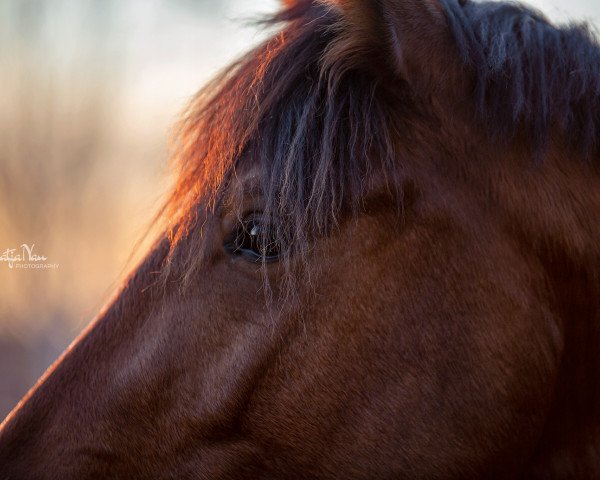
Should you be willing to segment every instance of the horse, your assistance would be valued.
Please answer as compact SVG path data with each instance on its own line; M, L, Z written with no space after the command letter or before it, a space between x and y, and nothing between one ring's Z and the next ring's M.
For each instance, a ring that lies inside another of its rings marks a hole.
M224 71L196 95L176 128L172 160L178 180L159 215L166 221L162 234L107 307L46 373L6 419L0 432L0 479L207 479L278 478L335 479L600 479L600 79L600 44L587 25L555 26L541 14L518 4L456 0L289 0L267 22L277 33Z

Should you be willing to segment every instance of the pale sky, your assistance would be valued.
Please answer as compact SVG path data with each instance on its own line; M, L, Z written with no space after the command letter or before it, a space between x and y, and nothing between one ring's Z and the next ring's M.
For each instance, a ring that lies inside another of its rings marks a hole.
M528 0L524 3L530 4L545 13L553 20L561 22L567 20L588 20L600 26L600 0Z

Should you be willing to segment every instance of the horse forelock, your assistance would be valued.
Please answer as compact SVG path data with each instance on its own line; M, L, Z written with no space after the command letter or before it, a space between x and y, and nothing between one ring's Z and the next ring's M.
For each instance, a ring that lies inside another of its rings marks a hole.
M271 218L278 229L279 237L289 255L306 253L310 236L326 232L335 225L342 209L356 209L366 189L374 158L389 171L390 183L396 183L394 164L397 157L395 142L395 111L408 108L408 99L402 89L386 89L378 76L356 63L356 59L344 59L325 65L324 57L338 34L339 13L324 5L301 2L272 18L272 24L285 23L284 28L265 43L228 69L214 82L200 92L187 111L176 132L173 160L178 179L166 209L172 221L172 242L175 246L208 210L214 210L226 191L229 181L240 170L252 165L259 169L264 200L263 214Z

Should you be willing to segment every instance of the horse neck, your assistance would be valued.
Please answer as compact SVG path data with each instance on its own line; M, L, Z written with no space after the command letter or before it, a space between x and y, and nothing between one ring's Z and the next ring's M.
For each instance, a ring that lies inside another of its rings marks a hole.
M598 257L587 265L572 261L567 255L554 255L544 259L553 296L563 327L564 345L560 367L558 371L554 396L538 454L540 461L538 476L542 478L553 478L566 470L571 478L589 478L585 475L598 468L598 454L600 450L600 356L598 350L600 343L600 296L598 264Z
M542 458L552 459L540 476L544 478L553 478L546 472L558 473L566 468L574 478L587 478L586 474L598 468L598 456L600 452L600 356L598 350L600 343L600 257L597 246L588 245L588 249L579 252L580 258L569 256L568 244L564 238L566 248L557 252L548 251L544 259L557 309L563 324L564 349L556 384L555 395L540 450L548 452ZM598 204L592 210L579 212L583 219L590 214L594 227L598 225ZM573 236L581 232L573 231ZM600 183L596 191L600 191Z
M589 478L579 475L598 467L598 456L600 452L600 357L598 350L600 343L600 174L591 163L577 158L566 148L553 148L541 165L523 165L523 155L508 160L512 166L506 172L496 171L494 177L488 180L508 228L516 235L525 252L546 272L548 294L562 331L564 347L557 376L554 396L538 452L538 465L531 474L535 478L561 478L561 472L572 478ZM507 160L503 159L497 165L506 164Z

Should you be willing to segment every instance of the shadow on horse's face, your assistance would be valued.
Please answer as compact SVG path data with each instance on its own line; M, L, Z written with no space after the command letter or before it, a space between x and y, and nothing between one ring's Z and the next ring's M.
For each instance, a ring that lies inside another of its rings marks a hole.
M600 203L597 175L591 166L568 159L576 151L559 132L547 145L542 166L531 165L531 139L544 137L537 127L502 141L491 140L474 120L473 90L498 88L498 79L462 61L457 52L495 52L478 33L481 25L498 28L513 14L510 30L534 17L517 8L391 0L370 11L367 2L343 2L332 8L300 1L284 14L285 32L223 80L212 102L203 97L184 126L180 190L174 198L176 221L175 234L159 242L113 302L49 372L4 423L0 435L0 478L486 478L592 478L599 472L597 388L588 386L586 378L600 378L600 365L589 344L600 337L597 324ZM224 162L207 145L217 141L223 154L227 131L245 149ZM481 123L501 122L504 105L488 97ZM539 121L528 109L541 99L524 98L523 125ZM546 38L559 32L540 19L533 20ZM386 73L367 72L365 65L388 65ZM530 78L511 71L527 93ZM518 86L504 88L507 98L516 99ZM512 56L512 37L499 35ZM571 45L564 31L564 50Z

